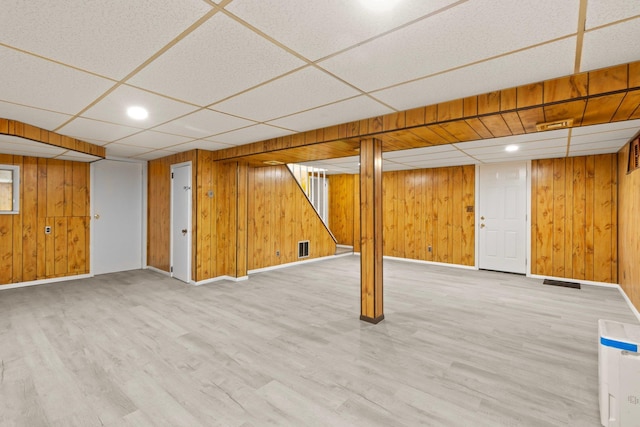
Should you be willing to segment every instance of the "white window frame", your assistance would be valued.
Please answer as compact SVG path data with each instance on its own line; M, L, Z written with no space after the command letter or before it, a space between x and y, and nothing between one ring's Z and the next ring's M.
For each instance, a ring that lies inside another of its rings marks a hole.
M12 210L0 210L0 214L19 214L20 192L20 166L16 165L0 165L0 170L9 170L12 172L13 190L13 197Z

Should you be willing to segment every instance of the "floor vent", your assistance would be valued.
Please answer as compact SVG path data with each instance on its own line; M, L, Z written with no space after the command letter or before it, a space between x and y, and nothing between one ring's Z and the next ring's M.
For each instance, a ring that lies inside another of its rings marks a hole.
M304 258L309 256L309 242L308 240L306 241L302 241L298 242L298 258Z
M580 283L571 282L567 282L555 280L546 279L543 281L543 285L548 285L565 287L577 289L581 289L581 287Z

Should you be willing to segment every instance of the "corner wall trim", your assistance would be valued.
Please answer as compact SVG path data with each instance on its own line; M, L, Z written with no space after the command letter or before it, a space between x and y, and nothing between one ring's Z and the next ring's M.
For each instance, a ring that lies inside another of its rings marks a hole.
M94 274L84 274L82 275L67 276L61 277L48 279L44 279L33 281L13 283L13 284L0 285L0 291L3 290L34 286L47 284L67 281L84 279L94 277Z

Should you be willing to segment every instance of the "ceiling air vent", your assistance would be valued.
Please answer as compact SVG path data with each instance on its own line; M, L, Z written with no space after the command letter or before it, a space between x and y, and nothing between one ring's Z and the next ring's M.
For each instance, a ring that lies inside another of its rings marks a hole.
M550 122L536 124L537 131L544 131L557 130L571 127L573 124L573 119L565 119L567 120L562 120Z

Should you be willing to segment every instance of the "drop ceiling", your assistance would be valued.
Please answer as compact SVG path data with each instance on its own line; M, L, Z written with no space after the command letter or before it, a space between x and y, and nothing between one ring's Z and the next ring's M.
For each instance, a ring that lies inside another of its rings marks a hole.
M364 8L359 0L280 0L182 1L156 0L96 2L69 0L62 2L39 1L3 3L0 26L0 118L16 120L105 147L108 157L149 160L196 148L217 150L516 86L640 60L640 2L625 0L501 0L401 0L391 12L378 13ZM459 143L385 153L384 170L392 170L615 152L640 130L638 119L572 129ZM62 158L71 155L40 144L32 144L11 138L0 141L0 152ZM311 162L334 173L357 171L357 156ZM142 105L150 111L148 120L136 121L126 116L127 106ZM505 144L527 144L516 153L505 153Z

